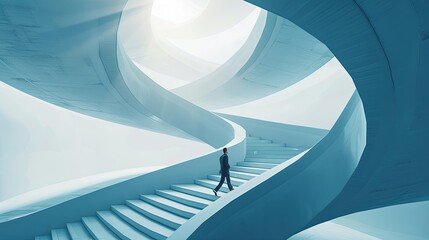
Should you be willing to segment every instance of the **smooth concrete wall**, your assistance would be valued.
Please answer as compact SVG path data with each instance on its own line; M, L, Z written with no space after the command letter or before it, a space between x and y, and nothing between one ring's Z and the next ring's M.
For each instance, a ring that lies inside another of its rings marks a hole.
M26 93L48 102L64 108L94 117L130 126L187 137L184 133L159 119L155 118L153 114L124 98L115 90L110 81L100 55L100 42L106 41L114 41L116 37L116 29L123 8L126 2L122 0L106 2L95 0L91 1L79 0L66 2L58 1L17 0L15 1L1 1L0 21L4 23L0 27L1 40L4 47L0 48L0 80ZM110 48L107 54L114 58L116 54L115 48ZM115 69L106 69L118 73Z
M63 182L98 174L127 169L154 166L167 166L203 155L213 150L211 146L201 142L122 125L87 116L50 104L21 92L1 82L0 83L0 206L4 200L37 189ZM0 207L0 215L4 213Z
M275 142L283 143L290 147L298 147L309 148L313 146L318 143L321 139L327 135L329 131L324 129L320 129L286 124L266 121L262 120L243 117L219 113L219 115L232 121L238 124L244 128L249 130L249 134L267 139L273 140Z
M122 46L118 46L118 30L126 1L89 1L55 2L18 0L10 2L3 2L0 20L6 24L0 25L1 41L8 46L0 49L0 80L28 94L64 108L94 117L125 125L149 130L193 140L200 140L216 148L230 142L234 136L232 127L222 119L191 104L158 86L145 76L119 51ZM81 149L81 144L74 142L69 147L76 146L77 149L56 154L39 153L34 171L27 175L22 174L28 163L36 158L20 158L16 156L26 152L19 148L19 144L8 149L1 162L2 169L10 169L8 173L2 175L2 184L8 184L16 178L20 186L13 187L9 185L1 190L0 200L36 188L63 181L108 171L113 171L127 168L153 165L153 158L141 158L141 162L135 163L136 157L145 154L134 151L126 151L137 155L127 161L119 162L113 161L114 151L105 150L98 154L77 154ZM131 92L124 78L128 81L145 82ZM70 171L85 160L87 168L80 171ZM68 138L63 134L59 138L52 137L49 141L70 139L74 141L77 137ZM2 137L14 139L14 132L3 132ZM43 174L35 182L29 179L34 174ZM52 164L53 175L44 174ZM66 171L61 168L62 164L73 167ZM61 123L55 123L56 131L61 129ZM36 135L32 140L42 139L41 133ZM73 162L72 157L82 157L79 161ZM162 164L171 164L176 160L168 160ZM95 147L98 145L90 143L87 147ZM109 134L104 140L115 137ZM146 150L147 154L151 156L151 150ZM148 137L145 141L150 141L154 138ZM145 146L138 149L143 152ZM104 156L108 153L113 153L108 157ZM177 160L182 160L179 153ZM40 140L39 144L48 142ZM21 134L19 138L26 139ZM99 167L100 162L105 165ZM92 151L80 151L86 153Z
M346 240L344 239L351 240L380 240L380 239L355 229L339 224L337 224L331 221L329 221L319 225L317 225L295 235L287 239L290 240Z
M166 90L157 84L140 70L130 58L122 42L127 40L132 35L135 25L133 22L129 22L122 18L119 23L110 21L106 23L111 28L117 27L117 32L113 35L118 39L112 40L113 36L111 36L100 43L100 53L104 65L110 77L110 80L117 90L124 98L134 102L136 106L140 106L153 114L159 119L203 141L216 148L224 145L234 138L231 126L222 119L211 113L185 100ZM116 50L114 55L111 54L111 48ZM142 3L144 8L149 8L146 4Z
M118 68L122 74L122 78L125 85L121 86L121 91L123 95L130 93L139 103L164 121L174 126L207 143L216 148L224 145L234 137L234 132L230 124L229 124L219 117L167 91L155 83L137 68L132 61L126 54L122 47L118 44Z
M250 102L277 92L289 87L303 79L318 69L330 60L334 56L324 44L292 22L276 15L269 13L266 20L264 30L256 47L250 57L244 58L238 54L231 59L235 60L227 62L213 74L206 77L206 78L174 90L178 95L198 105L210 110L229 107ZM232 75L225 70L236 68L236 72ZM236 63L242 62L241 66Z
M352 77L363 103L368 126L367 145L359 165L352 177L336 200L317 217L312 224L316 224L343 215L359 211L396 204L425 200L429 199L429 176L426 171L429 167L427 142L429 142L429 94L429 67L428 14L429 2L424 0L378 0L374 1L362 0L328 0L324 1L312 0L247 0L250 2L290 20L323 42L337 58Z
M36 236L40 235L49 234L51 229L64 227L66 223L80 221L81 217L88 216L94 216L97 210L108 210L112 204L124 204L125 200L134 199L139 199L140 194L148 194L153 193L157 189L168 189L171 184L180 184L191 183L198 178L204 178L208 175L218 173L219 165L219 156L222 155L223 146L203 156L184 162L119 183L76 198L60 204L23 217L6 222L0 224L0 239L32 239ZM244 129L237 125L230 122L234 130L234 139L224 146L229 148L230 161L231 165L244 159L245 155L245 141L246 133Z
M427 224L429 221L429 201L417 202L397 205L360 212L348 215L326 222L320 224L305 230L291 237L290 240L341 240L345 239L352 240L373 239L406 240L425 240L429 238L429 231Z
M172 92L190 101L206 108L206 105L202 104L201 99L232 79L243 69L247 69L249 63L253 63L255 59L254 55L259 56L266 47L267 44L271 43L271 38L276 25L277 19L276 15L267 13L266 11L262 11L254 28L246 43L227 61L216 69L216 70L192 83L173 89ZM217 102L221 102L219 98Z
M317 70L305 78L289 87L269 96L244 104L227 108L214 110L217 112L273 122L283 123L293 125L297 125L305 127L325 129L329 130L333 126L349 100L356 88L350 76L337 59L334 58Z
M323 139L308 151L283 163L255 180L244 184L226 196L206 208L196 216L188 221L172 235L170 239L285 239L306 228L307 224L333 200L340 193L355 170L363 153L366 142L366 123L362 103L356 91L332 129ZM251 133L253 129L246 129Z
M152 80L145 76L139 79L145 85L140 87L137 93L129 90L125 77L130 77L130 72L124 70L127 64L133 64L118 58L123 58L118 53L118 33L123 11L128 1L122 0L106 2L96 0L92 1L52 2L24 0L1 3L4 11L0 12L0 20L5 23L0 26L0 31L5 47L0 49L0 80L24 92L56 105L94 117L126 125L184 137L198 138L215 147L223 145L232 140L231 129L221 119L190 104L155 84ZM135 25L129 25L126 29L122 23L122 28L128 31L122 38L130 37L135 29ZM140 1L141 11L150 9L149 1ZM204 131L214 125L220 130L210 132L211 138ZM199 121L194 117L196 113L206 121ZM181 120L173 121L170 113ZM124 69L118 68L121 63Z
M332 222L351 228L353 228L371 235L380 239L399 240L405 239L414 240L420 240L429 239L429 229L427 224L429 223L429 201L424 201L405 204L396 205L359 212L332 220Z
M133 29L125 29L126 34L120 27L118 34L122 39L123 46L130 58L138 65L142 66L142 69L148 69L152 72L157 73L166 78L170 77L178 82L189 81L193 79L198 78L207 71L211 71L219 65L202 60L183 51L177 51L174 55L163 47L162 43L156 35L156 20L152 15L154 0L149 0L144 1L128 0L121 14L121 25L131 25ZM165 84L162 84L157 75L147 73L149 76L154 78L154 81L158 83L162 86L169 86Z

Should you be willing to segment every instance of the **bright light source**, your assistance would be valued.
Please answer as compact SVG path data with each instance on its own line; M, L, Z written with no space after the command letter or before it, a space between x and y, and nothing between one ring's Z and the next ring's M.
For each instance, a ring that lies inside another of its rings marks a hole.
M240 22L225 31L214 34L207 37L194 39L166 39L172 44L178 48L205 61L221 65L223 64L229 59L244 45L248 38L257 21L261 11L259 8L255 8L249 15Z
M197 16L204 8L207 4L208 0L197 0L199 1L193 0L155 0L152 7L152 16L173 24L180 24L185 22Z

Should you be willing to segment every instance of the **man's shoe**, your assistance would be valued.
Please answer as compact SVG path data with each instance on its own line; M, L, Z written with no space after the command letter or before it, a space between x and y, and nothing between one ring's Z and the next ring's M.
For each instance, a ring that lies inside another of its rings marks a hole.
M213 188L213 193L214 193L216 197L217 195L217 190L216 192Z

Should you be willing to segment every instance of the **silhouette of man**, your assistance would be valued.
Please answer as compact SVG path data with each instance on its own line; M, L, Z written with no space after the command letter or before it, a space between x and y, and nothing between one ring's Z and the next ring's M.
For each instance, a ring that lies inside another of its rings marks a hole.
M233 185L232 187L230 178L229 171L230 166L228 162L228 157L227 152L228 154L227 148L223 148L223 153L224 153L220 158L220 163L221 171L220 169L221 179L218 185L215 189L213 189L214 194L217 196L217 193L223 184L226 177L228 187L230 191L234 190Z

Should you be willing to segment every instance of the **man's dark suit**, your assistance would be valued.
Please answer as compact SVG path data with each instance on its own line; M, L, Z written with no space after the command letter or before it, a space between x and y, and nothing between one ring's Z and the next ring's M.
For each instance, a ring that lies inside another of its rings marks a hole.
M220 164L221 168L220 172L221 174L221 178L220 182L216 188L214 189L216 192L220 189L226 178L229 190L233 190L233 185L232 187L229 173L230 166L228 162L228 156L227 154L223 154L220 158Z

